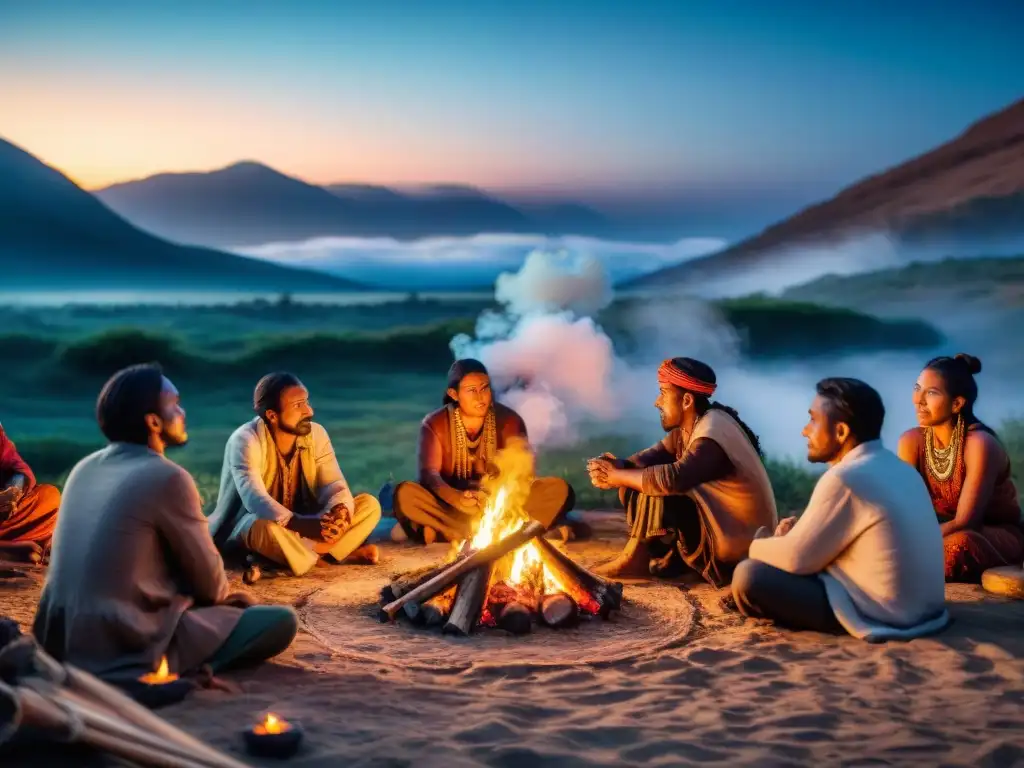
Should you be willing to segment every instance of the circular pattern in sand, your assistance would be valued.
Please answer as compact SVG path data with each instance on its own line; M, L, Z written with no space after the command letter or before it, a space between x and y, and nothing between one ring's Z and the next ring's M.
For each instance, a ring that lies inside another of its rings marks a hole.
M576 628L555 630L535 625L531 634L515 637L501 630L482 628L467 638L443 636L439 629L416 628L399 619L383 625L378 619L380 590L389 580L388 574L403 572L433 562L420 553L420 557L400 556L386 569L352 569L341 579L311 595L299 612L307 631L338 655L355 660L424 671L456 671L487 666L528 666L545 667L582 664L604 664L630 660L649 655L684 641L690 629L694 611L678 587L668 584L625 584L623 608L606 621L596 618L585 620ZM585 566L587 558L579 558Z

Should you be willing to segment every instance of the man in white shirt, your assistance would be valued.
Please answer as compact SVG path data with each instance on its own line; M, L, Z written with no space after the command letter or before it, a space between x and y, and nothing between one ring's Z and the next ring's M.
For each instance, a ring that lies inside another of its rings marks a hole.
M238 428L228 440L225 450L217 505L209 518L210 533L220 551L239 550L253 552L287 567L296 575L304 575L327 555L335 562L375 564L380 556L376 546L365 543L382 516L378 500L369 494L353 495L342 472L326 429L312 420L314 413L308 391L298 378L288 372L274 372L260 379L254 393L254 409L258 415Z
M831 465L818 482L802 517L783 520L773 534L762 528L750 546L749 558L737 566L731 586L738 610L746 616L769 619L789 628L849 634L867 640L908 639L941 630L950 622L944 599L944 561L942 540L928 493L919 474L880 443L885 411L880 395L862 380L833 377L819 382L804 435L808 441L808 461Z

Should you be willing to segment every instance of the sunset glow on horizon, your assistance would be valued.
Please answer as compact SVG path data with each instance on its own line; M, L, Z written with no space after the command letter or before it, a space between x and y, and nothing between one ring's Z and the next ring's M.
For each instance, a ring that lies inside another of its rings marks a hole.
M355 182L399 186L457 182L495 190L583 191L685 189L758 190L772 196L787 188L815 195L926 150L1024 94L1024 56L1009 23L984 2L952 12L952 1L909 2L902 8L841 10L787 0L772 4L741 2L730 6L731 17L693 0L643 5L529 3L515 10L499 4L413 4L401 11L301 0L288 8L268 2L202 4L187 0L172 7L50 2L12 6L0 31L0 103L18 106L0 117L0 138L11 141L90 190L163 172L205 172L250 159L314 184Z

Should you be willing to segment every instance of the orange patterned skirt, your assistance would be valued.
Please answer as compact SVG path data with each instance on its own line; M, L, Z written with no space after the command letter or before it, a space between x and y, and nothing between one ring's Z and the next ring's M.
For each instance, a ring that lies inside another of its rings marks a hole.
M977 530L959 531L944 537L945 567L945 581L953 582L979 583L983 572L989 568L1010 565L1021 565L1024 561L1024 532L1019 525L984 526Z
M15 512L5 520L0 521L0 543L9 544L35 543L44 548L49 544L55 530L60 499L60 491L52 485L41 484L35 486L20 499Z

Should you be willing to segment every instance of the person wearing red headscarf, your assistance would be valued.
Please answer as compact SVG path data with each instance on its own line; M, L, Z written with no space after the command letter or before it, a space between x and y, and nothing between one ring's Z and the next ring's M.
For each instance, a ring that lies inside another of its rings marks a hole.
M733 409L710 400L718 385L712 367L691 358L679 357L663 361L658 371L659 393L656 403L666 438L625 460L606 453L587 462L592 483L600 489L618 489L630 529L630 538L621 556L595 570L610 577L668 576L694 571L716 587L730 583L733 567L745 557L755 533L762 525L774 528L778 521L774 495L761 456L759 440Z
M33 553L42 556L49 545L55 529L61 493L53 485L37 484L34 473L18 452L0 425L0 559L20 559Z

